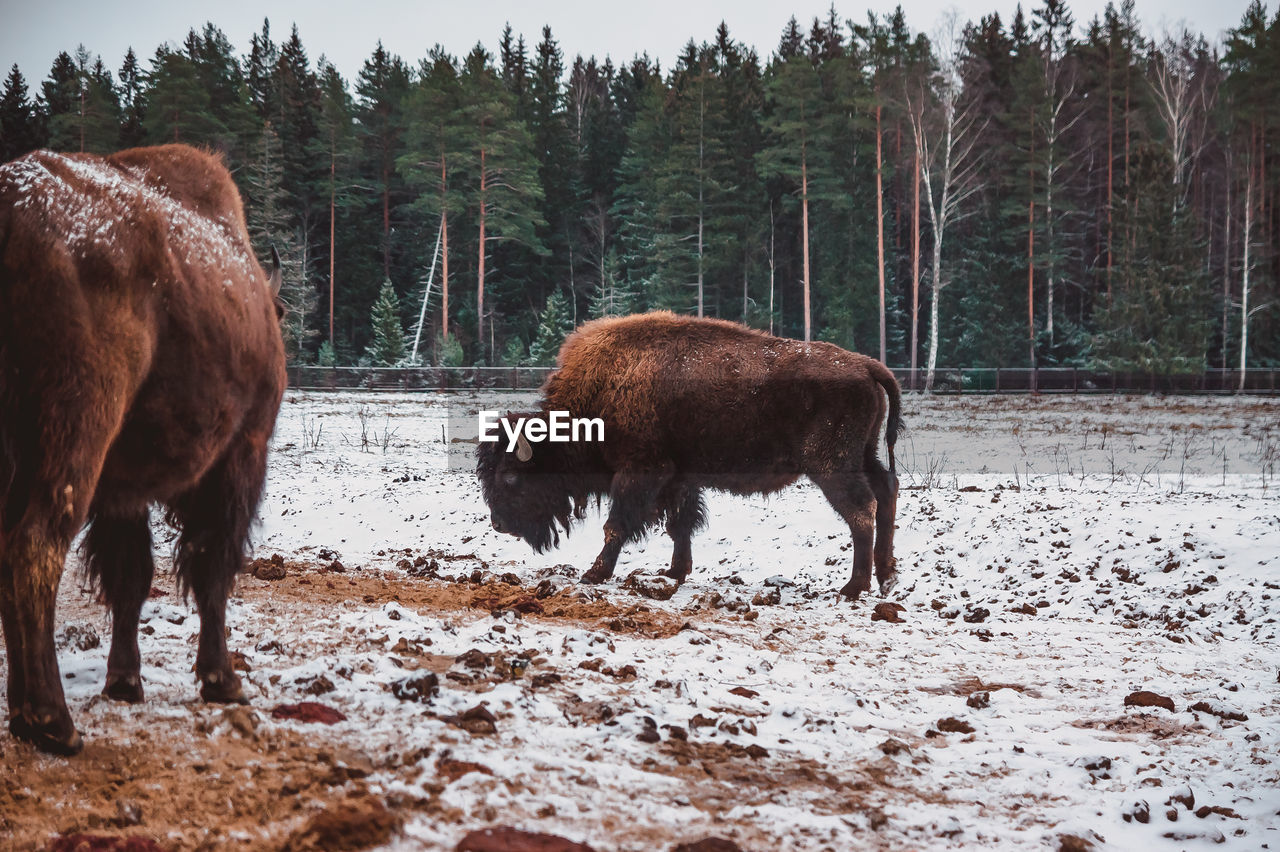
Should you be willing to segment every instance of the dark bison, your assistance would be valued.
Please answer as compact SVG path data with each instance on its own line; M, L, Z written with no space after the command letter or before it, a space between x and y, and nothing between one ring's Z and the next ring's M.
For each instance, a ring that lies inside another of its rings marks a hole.
M872 554L881 591L886 594L896 579L892 546L897 487L892 451L900 428L900 390L891 372L878 361L825 343L806 343L779 338L732 323L660 312L588 323L568 338L559 353L558 368L544 384L541 412L506 417L508 425L523 417L546 420L553 410L604 421L604 442L530 443L522 434L513 448L508 441L479 444L478 475L495 529L522 537L539 552L555 545L592 498L610 497L604 547L583 580L598 584L611 576L621 548L663 519L675 547L668 576L682 581L692 568L690 535L706 523L701 490L709 488L740 494L772 493L807 475L850 526L854 547L852 578L840 591L853 600L870 588ZM878 460L875 446L887 411L888 470Z
M104 693L131 703L143 700L136 624L153 579L149 507L161 503L181 530L175 553L175 569L184 594L193 593L201 620L196 666L206 701L244 702L225 644L225 602L243 560L247 537L263 486L268 445L286 380L278 311L279 263L269 280L252 254L237 188L219 158L185 146L132 149L107 157L38 152L0 166L0 605L8 663L9 729L47 752L74 754L83 746L65 703L54 645L55 599L69 545L86 522L91 525L84 541L86 571L113 612L113 632Z

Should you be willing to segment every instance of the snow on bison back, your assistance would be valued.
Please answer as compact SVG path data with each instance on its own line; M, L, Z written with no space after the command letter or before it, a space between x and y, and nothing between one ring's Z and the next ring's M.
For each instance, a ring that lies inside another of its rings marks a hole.
M840 593L854 600L870 589L872 559L882 595L896 580L892 544L897 491L892 452L900 426L900 389L892 373L880 361L827 344L782 339L728 321L683 317L664 311L590 322L568 337L560 350L556 371L545 381L540 412L506 417L499 432L506 435L535 420L544 435L553 412L603 421L603 440L531 444L522 430L517 441L479 443L477 471L495 529L520 536L539 552L558 543L558 527L567 531L592 497L610 497L604 547L583 580L599 584L612 575L623 544L636 540L662 518L675 546L669 576L681 582L692 568L690 535L704 523L703 488L745 494L774 492L807 475L849 525L854 547L852 576ZM882 424L891 464L887 470L876 456Z
M54 643L55 598L66 554L75 535L88 522L86 569L114 613L105 695L127 701L143 700L136 626L153 574L148 510L151 503L163 503L181 529L175 560L180 585L194 596L201 621L196 666L206 701L244 701L225 643L225 608L265 478L267 448L285 385L284 354L278 323L279 265L268 279L252 254L238 191L219 158L182 145L127 150L107 157L37 152L0 166L0 604L8 666L9 730L47 752L73 755L83 746L64 701Z

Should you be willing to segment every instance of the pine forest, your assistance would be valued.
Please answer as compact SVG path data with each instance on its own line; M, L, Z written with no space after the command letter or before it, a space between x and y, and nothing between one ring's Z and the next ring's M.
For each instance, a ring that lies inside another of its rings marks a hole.
M567 331L592 317L658 309L735 320L788 337L826 341L925 372L948 366L1076 367L1177 373L1280 365L1280 17L1255 0L1219 42L1186 30L1154 31L1125 0L1092 20L1077 20L1063 0L1045 0L1012 16L908 22L903 13L784 21L768 55L737 41L726 26L692 37L670 68L651 60L566 56L549 26L529 40L509 27L462 55L437 46L412 59L374 47L355 79L347 80L301 34L264 23L240 56L228 35L209 23L148 55L103 58L84 45L58 55L42 80L12 65L0 93L0 161L41 148L105 153L134 145L184 142L221 152L239 184L260 259L275 245L283 261L286 345L295 364L549 365Z

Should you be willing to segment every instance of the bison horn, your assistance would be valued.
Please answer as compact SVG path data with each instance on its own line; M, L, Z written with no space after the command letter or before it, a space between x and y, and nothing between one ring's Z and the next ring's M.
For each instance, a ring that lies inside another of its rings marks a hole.
M517 438L517 444L516 453L517 459L521 462L527 462L532 458L533 452L531 445L522 432Z
M269 276L269 284L273 297L278 296L281 290L282 282L281 261L276 247L272 244L271 252L273 267L272 271Z

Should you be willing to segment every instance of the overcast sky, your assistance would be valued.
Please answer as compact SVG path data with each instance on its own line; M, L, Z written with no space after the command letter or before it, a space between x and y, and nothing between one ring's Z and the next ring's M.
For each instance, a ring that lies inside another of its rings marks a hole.
M224 0L196 4L177 0L145 0L119 3L93 0L0 0L0 64L4 74L16 61L34 92L60 50L73 51L81 42L116 72L127 48L132 46L144 63L164 41L180 44L189 29L210 20L225 32L240 55L248 52L249 37L268 16L276 42L296 23L311 60L325 54L350 82L378 40L413 65L437 42L453 54L464 54L479 40L493 53L506 21L532 45L538 42L542 25L549 24L569 64L575 54L611 55L617 63L645 50L667 69L687 40L710 40L722 19L736 40L756 46L764 59L774 50L787 19L793 14L806 26L815 15L825 17L830 0L740 0L716 3L697 0L632 0L623 4L597 0L471 0L400 2L396 0L366 0L356 3ZM1148 33L1182 22L1214 39L1239 22L1248 0L1137 0L1137 13ZM966 20L997 10L1008 23L1017 0L901 0L909 25L916 30L930 33L943 10L955 7ZM846 0L835 5L841 19L865 20L867 9L887 14L897 0L878 0L871 6ZM1069 4L1079 27L1102 11L1106 0L1075 0Z

